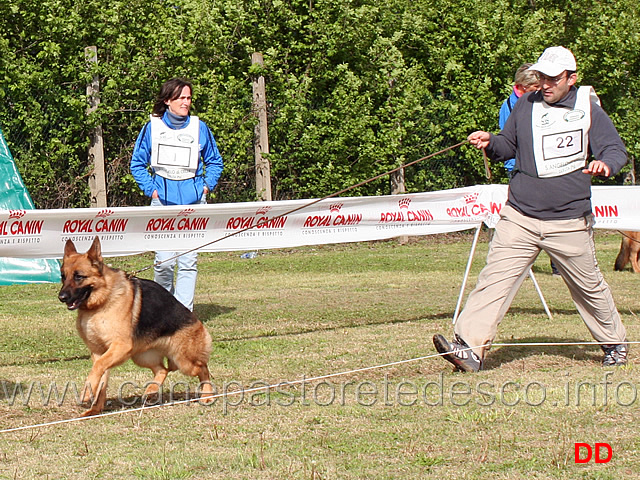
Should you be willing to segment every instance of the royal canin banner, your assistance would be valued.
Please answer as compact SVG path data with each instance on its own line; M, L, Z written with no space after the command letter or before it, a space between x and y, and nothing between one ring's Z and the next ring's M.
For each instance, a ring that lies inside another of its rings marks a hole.
M443 191L387 196L331 198L319 201L308 200L155 207L132 207L43 210L0 210L0 256L24 258L61 258L66 240L73 240L79 252L86 250L97 235L100 239L104 256L128 255L148 251L182 251L194 249L209 251L253 250L386 239L405 235L414 236L451 232L475 228L483 222L491 228L495 226L507 197L507 185L479 185ZM640 231L640 187L598 186L592 189L593 212L596 218L596 228Z

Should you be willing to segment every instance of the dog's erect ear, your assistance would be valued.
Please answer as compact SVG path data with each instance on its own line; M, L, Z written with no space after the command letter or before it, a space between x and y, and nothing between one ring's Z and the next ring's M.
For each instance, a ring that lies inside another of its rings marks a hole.
M65 245L64 252L64 256L67 256L78 253L73 242L71 239L68 239Z
M103 260L101 253L101 246L100 242L99 237L96 236L90 248L87 252L87 256L91 261L94 265L102 264Z

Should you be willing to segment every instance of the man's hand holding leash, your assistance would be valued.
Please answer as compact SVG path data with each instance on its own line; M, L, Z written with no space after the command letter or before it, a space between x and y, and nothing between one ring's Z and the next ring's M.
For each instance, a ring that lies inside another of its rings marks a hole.
M468 141L478 149L485 149L489 145L490 141L490 135L488 132L480 131L476 131L468 136Z

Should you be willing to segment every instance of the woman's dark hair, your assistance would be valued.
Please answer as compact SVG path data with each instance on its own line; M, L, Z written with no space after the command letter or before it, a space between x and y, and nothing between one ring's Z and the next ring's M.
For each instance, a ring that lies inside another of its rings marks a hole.
M189 87L192 94L193 92L193 88L190 82L181 78L174 78L165 82L162 86L154 104L152 115L158 117L162 117L167 108L166 101L173 100L179 97L182 91L185 86Z

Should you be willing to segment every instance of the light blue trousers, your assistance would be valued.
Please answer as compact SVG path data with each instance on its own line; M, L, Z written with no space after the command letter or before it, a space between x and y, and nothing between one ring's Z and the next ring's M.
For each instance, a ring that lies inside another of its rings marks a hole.
M184 254L178 252L158 251L155 256L154 275L154 281L162 286L176 297L175 298L191 311L193 311L194 300L197 275L197 251ZM162 203L157 199L152 199L151 206L162 206ZM204 196L199 203L206 204L206 199Z

